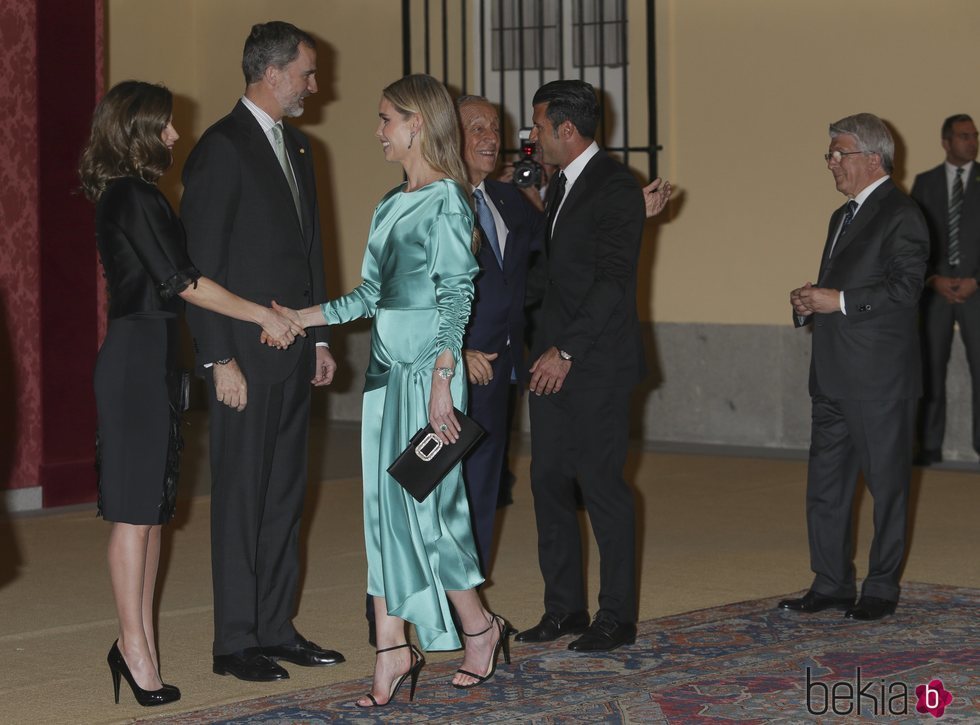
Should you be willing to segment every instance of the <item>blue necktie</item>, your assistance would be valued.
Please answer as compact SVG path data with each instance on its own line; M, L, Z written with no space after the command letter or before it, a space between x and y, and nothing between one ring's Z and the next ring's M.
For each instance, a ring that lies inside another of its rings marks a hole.
M503 268L502 256L496 231L495 223L491 212L481 190L478 189L474 191L474 198L476 202L477 217L485 238L487 239L500 267Z

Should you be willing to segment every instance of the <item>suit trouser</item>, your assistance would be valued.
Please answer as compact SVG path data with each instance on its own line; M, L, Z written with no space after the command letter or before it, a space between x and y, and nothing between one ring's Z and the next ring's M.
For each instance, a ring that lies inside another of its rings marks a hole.
M247 408L239 413L216 400L212 378L208 375L210 394L212 493L212 564L215 635L213 649L215 655L233 653L252 646L272 646L294 641L296 633L291 621L295 613L299 572L299 530L306 485L310 384L302 364L284 381L273 385L249 383Z
M488 577L491 562L494 528L498 498L509 434L508 408L509 404L511 358L509 353L499 355L492 363L493 377L487 386L469 384L468 413L488 434L464 461L464 476L470 507L474 535L480 556L484 577Z
M906 547L908 498L910 483L916 400L874 401L833 400L817 395L812 400L812 426L807 485L806 510L814 591L832 597L854 597L856 590L853 557L853 501L859 473L863 472L865 481L874 501L874 535L869 555L868 573L863 583L861 594L894 601L899 599L899 583Z
M637 616L635 556L635 512L632 492L623 477L628 442L630 386L567 391L547 396L530 396L531 439L532 443L531 477L538 534L539 561L545 584L545 611L559 615L588 609L583 568L581 534L575 495L575 483L579 484L599 550L600 579L599 608L611 612L620 622L633 623Z
M924 387L921 417L921 448L926 451L941 452L945 431L947 403L946 398L946 381L954 330L954 322L958 323L965 350L971 379L972 401L972 442L974 450L980 455L980 293L976 293L962 304L951 304L930 288L923 293L921 309L922 313L922 325L921 336L924 367L923 371Z

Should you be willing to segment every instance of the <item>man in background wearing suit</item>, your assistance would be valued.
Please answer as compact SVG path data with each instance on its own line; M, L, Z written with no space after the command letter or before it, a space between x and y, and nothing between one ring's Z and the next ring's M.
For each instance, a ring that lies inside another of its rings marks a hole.
M528 301L543 300L531 355L530 405L532 450L531 475L538 535L539 561L545 584L545 612L539 624L517 635L518 641L549 641L568 634L583 633L568 646L575 651L604 651L635 642L637 610L634 506L632 492L623 477L628 441L630 393L645 371L636 306L637 267L645 218L643 191L628 169L601 150L594 140L600 110L593 87L581 80L561 80L542 85L533 98L533 128L531 137L542 149L542 162L558 165L562 172L551 180L546 203L546 247L528 282ZM599 610L589 625L579 525L574 489L578 481L600 551Z
M276 659L307 666L341 663L344 656L305 640L293 627L299 577L299 529L306 486L310 385L329 385L336 367L324 333L316 332L282 352L262 345L252 329L228 318L195 308L187 313L198 361L208 383L212 485L212 563L214 606L213 672L255 682L289 678ZM267 306L274 300L297 309L325 299L319 216L309 140L281 118L301 116L306 96L316 92L316 43L310 35L285 22L254 25L244 47L245 94L231 112L205 132L186 163L181 214L187 231L189 251L201 271L244 298Z
M464 462L464 476L469 497L474 532L481 558L484 576L489 579L495 516L510 431L508 411L510 389L513 383L528 383L524 363L525 292L530 253L540 248L544 221L542 213L534 209L517 187L487 177L496 169L500 146L500 132L497 109L484 97L463 95L457 101L463 135L462 154L473 190L481 241L478 257L480 271L475 280L475 295L471 317L464 340L464 352L469 383L469 414L487 431L487 437Z
M928 256L928 232L920 210L890 179L895 144L885 124L877 117L863 112L830 125L830 149L825 158L839 191L850 200L832 215L816 285L807 284L790 292L796 326L810 325L813 332L809 388L812 400L812 421L806 504L811 567L816 577L804 597L781 601L779 608L809 613L831 608L843 609L848 619L875 620L894 612L900 593L899 581L906 548L907 514L916 405L921 392L921 372L917 331L917 308ZM855 605L856 584L852 555L852 505L859 472L863 473L874 502L874 536L860 598Z
M972 437L974 450L980 453L980 295L976 294L980 275L980 170L974 162L978 152L978 131L969 115L959 114L946 119L941 128L942 145L946 153L946 161L931 170L917 175L910 194L923 211L930 231L931 251L921 303L924 386L920 425L920 447L917 462L926 465L941 461L946 417L946 379L955 322L958 326L966 350L972 385Z

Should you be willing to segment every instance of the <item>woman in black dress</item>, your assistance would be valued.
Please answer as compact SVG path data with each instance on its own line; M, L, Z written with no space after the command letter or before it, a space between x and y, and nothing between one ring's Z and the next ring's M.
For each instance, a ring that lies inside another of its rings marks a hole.
M258 324L279 348L289 345L302 330L274 311L238 297L199 273L187 256L183 227L155 183L172 162L172 146L179 137L172 125L173 96L165 87L128 80L113 87L95 109L90 138L81 158L80 173L84 194L95 203L98 249L109 291L108 330L95 367L95 388L98 418L99 514L113 525L108 548L108 559L120 630L108 658L118 704L120 678L125 677L140 705L159 705L179 699L180 691L160 678L153 623L153 599L161 545L161 527L174 513L181 441L179 427L180 376L176 369L177 317L184 300L213 311Z

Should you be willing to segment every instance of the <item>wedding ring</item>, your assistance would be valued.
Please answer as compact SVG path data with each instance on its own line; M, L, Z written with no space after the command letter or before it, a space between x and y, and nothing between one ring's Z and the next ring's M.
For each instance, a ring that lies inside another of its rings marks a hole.
M448 426L446 424L442 424L438 427L441 432L445 432L448 430Z

